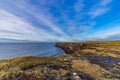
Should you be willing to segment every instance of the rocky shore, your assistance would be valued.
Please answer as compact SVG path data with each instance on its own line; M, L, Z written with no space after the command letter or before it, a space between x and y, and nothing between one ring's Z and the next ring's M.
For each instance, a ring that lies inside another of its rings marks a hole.
M112 73L112 76L107 76L109 77L113 77L117 79L111 79L114 80L120 80L120 41L90 41L86 42L72 43L58 43L55 45L63 49L66 53L67 54L69 54L73 56L78 60L84 59L89 61L90 64L95 64L106 70L111 73ZM93 75L95 74L90 73L91 76L91 74ZM103 73L105 72L100 72Z
M0 60L0 80L120 80L120 41L90 41L92 42L88 42L70 43L57 43L56 46L61 48L67 53L60 56L54 57L41 57L27 56L23 56L10 59Z

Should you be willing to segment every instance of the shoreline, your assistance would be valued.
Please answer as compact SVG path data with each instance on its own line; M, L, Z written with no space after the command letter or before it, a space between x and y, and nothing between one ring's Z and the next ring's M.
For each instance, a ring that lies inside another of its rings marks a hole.
M64 50L65 49L63 49L55 44L57 44L58 43L54 43L55 45L54 46L62 50L63 50L64 53L59 54L61 55L53 56L36 56L30 55L24 56L26 55L21 56L17 56L8 58L0 59L0 60L4 60L11 59L18 57L33 57L31 56L36 57L58 57L62 55L66 54ZM5 43L6 44L18 44L19 43ZM23 44L29 44L29 43L21 43ZM49 44L47 43L42 43L45 44ZM30 44L34 44L35 43L31 43ZM20 42L19 45L20 44L21 44ZM52 42L51 44L53 44ZM37 43L36 42L36 44L37 44ZM41 43L40 42L40 44L41 44ZM3 44L4 44L4 43L3 43Z
M18 43L20 44L16 43L18 44L11 44L13 43L9 44L5 43L7 44L1 44L0 47L1 52L0 50L1 57L0 55L0 60L5 59L13 58L19 56L57 56L64 53L64 51L60 48L55 46L55 43L48 43L50 44L46 43L40 44L42 43L36 44L38 43L35 44L31 43L33 44L26 43L28 44L24 44Z
M21 56L9 59L1 60L0 61L0 69L2 72L0 71L0 76L8 78L12 76L10 75L14 75L16 79L17 78L22 78L19 76L23 76L25 79L25 76L27 76L29 80L41 79L39 80L46 79L52 80L51 77L55 80L58 78L68 80L64 78L70 78L70 80L74 79L76 80L76 76L80 79L84 79L89 80L87 79L94 80L113 80L118 79L120 78L119 74L120 64L120 56L119 58L120 52L120 48L117 46L120 46L120 41L99 41L91 41L93 42L88 42L70 43L56 43L56 45L55 46L60 48L64 50L65 54L64 54L57 56L51 56L47 57L39 56L41 57L35 56ZM36 79L30 79L30 76L32 76ZM58 76L60 77L54 77L51 75ZM9 71L10 73L7 72ZM3 74L4 71L4 76ZM37 76L39 75L40 77ZM37 70L37 74L36 72ZM17 77L16 75L17 73ZM4 80L3 78L2 80Z

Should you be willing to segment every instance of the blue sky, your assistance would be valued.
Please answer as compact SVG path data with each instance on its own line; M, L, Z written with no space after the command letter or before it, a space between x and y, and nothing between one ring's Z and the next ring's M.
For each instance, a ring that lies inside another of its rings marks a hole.
M48 42L67 41L77 41L96 40L119 40L120 38L120 0L0 0L0 42L14 42L35 41Z

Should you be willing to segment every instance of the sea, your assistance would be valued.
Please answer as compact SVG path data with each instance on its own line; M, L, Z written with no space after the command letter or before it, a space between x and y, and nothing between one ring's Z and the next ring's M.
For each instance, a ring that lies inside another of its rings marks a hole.
M64 52L61 48L55 46L55 43L0 43L0 59L4 59L11 58L18 56L58 56L65 53Z

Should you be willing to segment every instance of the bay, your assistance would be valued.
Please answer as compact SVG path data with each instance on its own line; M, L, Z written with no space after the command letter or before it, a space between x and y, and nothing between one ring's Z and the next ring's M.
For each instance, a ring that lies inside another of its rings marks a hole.
M10 58L18 56L57 56L65 53L64 52L62 49L55 46L55 43L0 43L0 59Z

